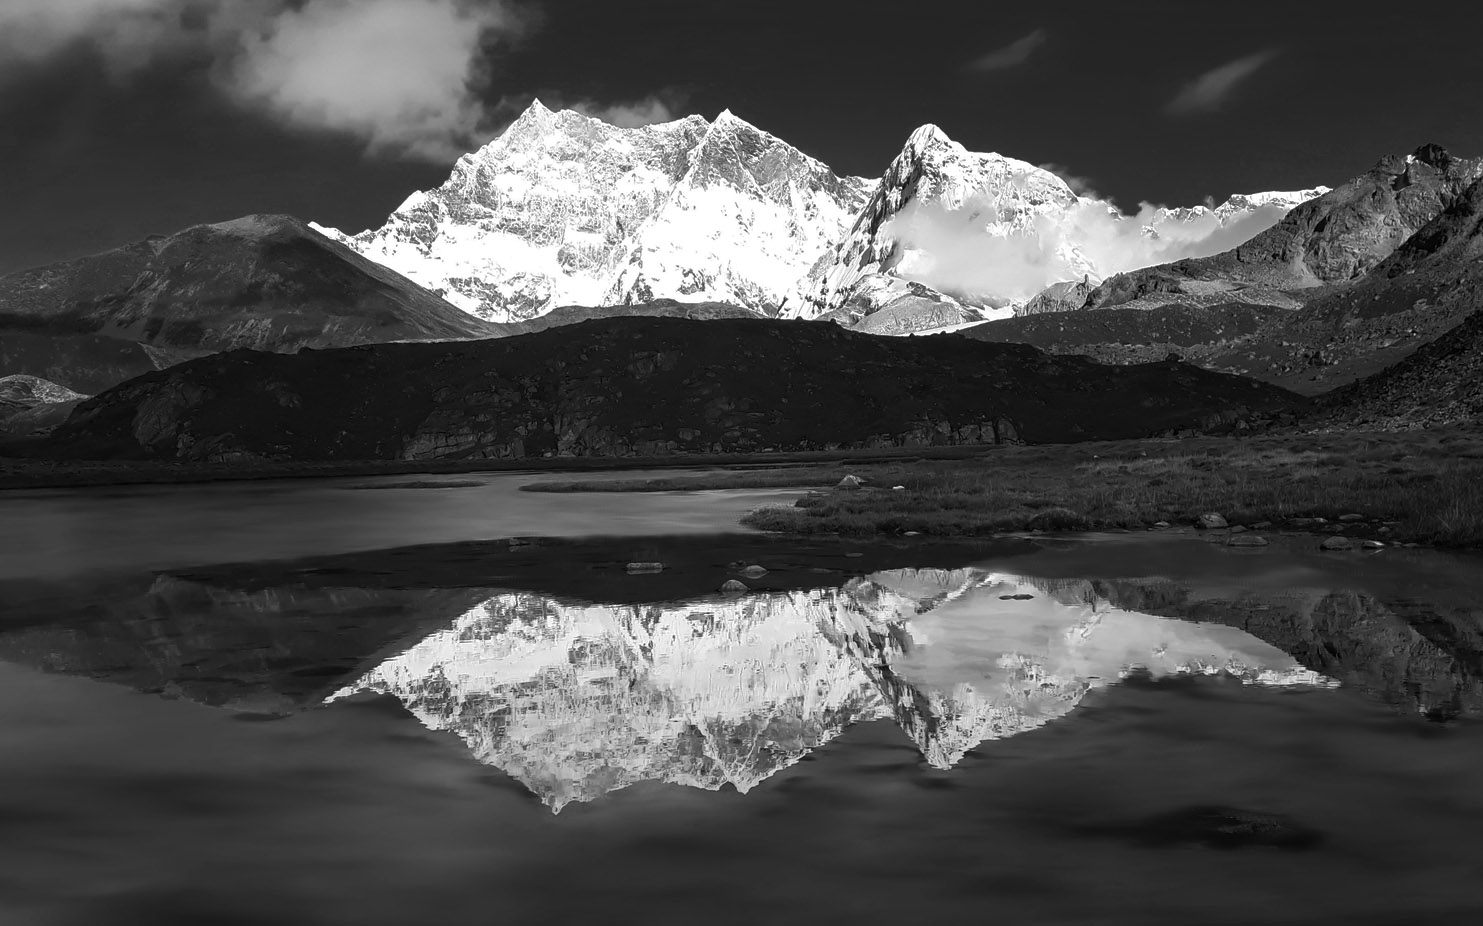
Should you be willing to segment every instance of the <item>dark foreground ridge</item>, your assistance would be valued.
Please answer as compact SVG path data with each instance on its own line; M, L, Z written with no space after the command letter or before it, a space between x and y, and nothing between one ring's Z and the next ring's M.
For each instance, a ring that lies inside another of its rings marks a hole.
M1115 439L1223 428L1283 414L1302 400L1275 387L1170 361L1126 367L1103 366L1085 358L1052 356L1025 345L984 343L954 336L896 339L850 333L831 324L737 319L702 321L617 317L514 338L474 342L378 345L286 355L239 351L206 357L135 379L90 400L32 454L71 459L173 459L206 461L503 459L691 453L793 451Z

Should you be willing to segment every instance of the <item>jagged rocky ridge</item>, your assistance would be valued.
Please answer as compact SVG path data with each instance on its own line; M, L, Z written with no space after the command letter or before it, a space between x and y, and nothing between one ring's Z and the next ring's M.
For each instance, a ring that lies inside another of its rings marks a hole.
M1116 275L1089 294L1085 308L1105 308L1137 302L1138 306L1195 300L1240 301L1297 307L1292 291L1348 282L1364 275L1392 253L1411 236L1455 203L1467 188L1483 174L1483 158L1458 159L1439 146L1428 144L1405 156L1387 156L1362 175L1293 209L1276 225L1235 248L1207 258L1183 260Z
M1448 194L1448 205L1356 280L1307 289L1304 308L1291 310L1237 301L1248 291L1232 291L1222 301L1202 306L1197 300L1165 302L1139 300L1116 308L1057 313L990 323L963 332L974 338L1035 344L1052 351L1087 354L1105 362L1145 362L1175 351L1201 366L1258 378L1304 393L1322 393L1376 374L1453 328L1483 305L1483 180L1477 180L1455 196ZM1465 388L1465 370L1456 366L1459 377L1445 387L1440 368L1427 389L1440 401L1439 389ZM1329 240L1320 235L1309 240L1309 249L1319 254L1342 251L1343 239ZM1456 421L1464 406L1453 403L1442 417ZM1379 415L1375 420L1400 421L1400 415ZM1410 407L1421 409L1426 389ZM1463 356L1461 335L1452 354ZM1458 161L1445 161L1456 173Z
M909 339L875 338L816 323L737 319L704 321L617 317L506 339L459 343L375 345L336 351L305 351L293 356L239 351L208 357L139 378L87 401L35 452L48 455L209 460L457 459L635 455L1113 439L1221 426L1289 411L1297 397L1268 386L1175 363L1109 368L1081 358L1052 357L1028 346L987 344L953 336Z
M24 436L51 429L62 422L76 405L87 396L46 380L25 373L0 377L0 436Z
M383 266L366 259L288 216L250 216L228 222L193 227L169 236L155 237L107 252L0 277L0 355L8 372L38 375L80 391L100 391L122 379L204 353L239 348L290 352L305 347L339 347L378 341L488 337L504 330L472 317Z
M514 592L497 595L342 689L334 698L364 691L394 695L429 728L457 733L478 761L501 768L557 810L646 780L745 792L858 722L889 719L899 724L934 768L951 768L975 745L1037 728L1071 711L1089 690L1112 683L1134 665L1158 674L1227 673L1254 684L1330 686L1334 683L1259 640L1229 628L1159 619L1109 608L1105 601L1065 601L1044 595L1025 578L973 569L879 572L832 588L654 605L609 605Z
M836 239L867 195L867 180L836 177L826 166L726 111L710 123L698 115L665 124L625 129L570 111L552 112L537 101L496 140L458 161L448 181L436 190L414 193L381 227L350 236L332 229L320 230L399 271L478 317L504 322L525 321L566 303L593 306L649 302L661 298L728 303L773 313L815 256Z

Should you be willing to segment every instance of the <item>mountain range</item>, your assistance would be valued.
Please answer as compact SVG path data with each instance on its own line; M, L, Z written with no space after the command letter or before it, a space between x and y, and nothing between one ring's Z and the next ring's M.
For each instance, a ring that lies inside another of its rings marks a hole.
M205 355L244 348L282 353L403 341L465 341L507 337L621 315L752 321L770 318L827 322L869 335L956 331L974 340L1016 342L1114 364L1156 364L1173 354L1216 371L1254 377L1297 393L1320 394L1379 374L1461 323L1478 305L1482 159L1458 158L1434 144L1386 159L1336 188L1235 195L1218 205L1121 211L1041 167L1001 155L968 151L930 124L916 131L877 182L845 177L729 112L636 128L616 127L574 112L554 112L536 102L497 139L460 159L442 187L412 194L382 227L351 235L286 216L252 216L151 238L115 250L0 277L0 374L32 375L83 395ZM1254 410L1216 388L1187 403L1183 417L1151 412L1145 434ZM127 394L142 399L271 361L194 366L185 378L147 379ZM1065 367L1015 354L1025 377L1049 376L1045 401L1031 417L1063 408ZM925 439L903 418L869 434L851 425L834 444ZM761 328L799 348L825 351L810 361L789 351L780 363L828 366L834 341ZM533 342L545 357L601 380L584 355L553 340ZM656 432L633 446L687 445L687 438ZM53 426L62 409L24 418L28 431ZM1259 418L1291 400L1270 392L1256 404ZM1391 406L1358 416L1396 424L1406 416ZM1469 402L1448 400L1450 420L1469 420ZM917 369L918 361L893 358L881 375ZM756 385L750 371L735 370L737 389ZM1363 393L1374 403L1397 389L1377 386ZM1155 389L1156 374L1137 372L1130 380ZM783 433L761 429L760 446L776 444ZM634 325L635 339L669 329ZM819 387L843 407L856 399ZM371 437L381 456L402 452ZM1085 424L1054 431L1069 440ZM713 436L705 445L744 447ZM1117 408L1118 431L1133 436Z

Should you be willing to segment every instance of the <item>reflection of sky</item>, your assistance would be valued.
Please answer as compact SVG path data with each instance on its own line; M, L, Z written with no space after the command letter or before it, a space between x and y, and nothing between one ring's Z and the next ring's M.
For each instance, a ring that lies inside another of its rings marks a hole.
M613 605L567 602L522 592L495 596L331 697L368 689L393 694L429 727L457 732L479 761L499 767L527 785L555 810L647 779L713 789L729 784L744 792L860 720L893 719L914 739L929 764L947 769L978 743L1032 729L1071 711L1089 689L1114 682L1135 665L1157 674L1228 672L1254 685L1334 685L1275 648L1235 628L1156 617L1112 608L1084 583L1039 583L1020 577L968 570L896 570L852 581L843 587L661 605Z

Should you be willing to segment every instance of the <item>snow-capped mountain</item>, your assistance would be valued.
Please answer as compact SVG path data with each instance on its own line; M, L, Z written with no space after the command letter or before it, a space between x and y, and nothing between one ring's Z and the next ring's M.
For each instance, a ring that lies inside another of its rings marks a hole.
M784 310L790 317L829 318L858 326L877 313L917 314L901 300L925 294L904 292L904 282L927 288L936 298L925 327L940 327L944 310L958 315L958 323L1006 316L1049 286L1070 281L1099 281L1110 274L1183 257L1217 253L1275 224L1291 208L1328 190L1239 194L1214 209L1203 206L1175 209L1146 207L1128 216L1109 203L1079 195L1053 172L1000 154L970 152L931 124L914 131L846 235L818 261L798 286L799 298ZM910 329L911 319L893 319L888 327Z
M1071 711L1088 690L1114 681L1134 665L1158 674L1230 672L1248 683L1334 685L1276 649L1232 627L1191 623L1115 609L1093 594L1049 594L1031 580L977 569L889 571L854 580L841 587L654 605L620 605L567 601L521 592L498 594L334 695L331 700L364 690L393 694L428 727L460 735L477 761L502 768L554 809L650 779L712 790L729 784L743 793L859 721L893 719L917 744L929 764L948 769L976 744L1038 727Z
M552 112L537 100L500 136L480 150L460 158L447 182L435 190L413 193L382 227L353 235L317 226L321 231L405 275L471 313L493 321L522 321L564 304L600 305L629 304L658 298L729 302L766 312L775 311L816 256L838 238L868 194L868 181L836 177L826 166L726 111L710 123L698 115L659 125L623 129L571 111Z

